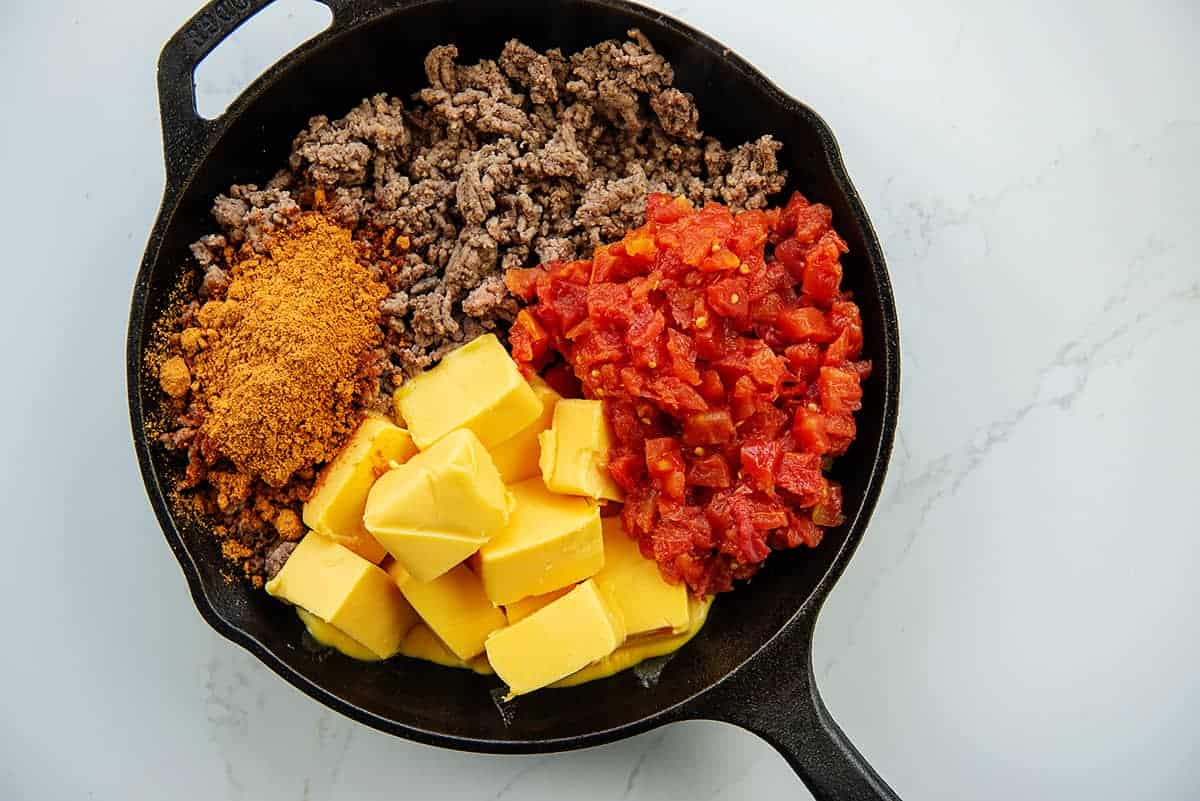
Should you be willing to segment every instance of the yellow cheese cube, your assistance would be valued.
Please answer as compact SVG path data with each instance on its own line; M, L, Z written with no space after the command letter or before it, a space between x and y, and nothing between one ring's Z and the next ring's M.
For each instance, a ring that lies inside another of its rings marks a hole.
M558 402L555 406L551 428L539 435L540 450L539 465L546 486L556 492L578 495L599 499L622 500L622 493L608 472L607 461L611 437L601 402L593 400L569 399Z
M584 582L562 597L517 623L494 632L487 638L486 647L489 662L498 675L509 687L509 697L531 692L572 674L612 653L625 639L620 617L612 611L593 581Z
M504 606L504 611L509 625L513 624L537 611L566 594L575 586L570 585L544 594L528 597Z
M275 578L265 584L268 593L303 608L341 631L382 658L388 658L396 652L403 637L416 622L416 615L386 572L346 548L319 534L311 532L304 537Z
M713 600L713 595L701 600L689 598L689 625L681 632L652 635L627 641L608 656L551 685L556 688L576 686L589 681L606 678L648 659L673 653L692 639L703 627Z
M636 542L625 533L619 516L602 519L605 561L603 569L593 578L614 609L622 614L628 637L660 632L683 632L689 624L688 591L683 583L673 585L663 580L656 561L642 557Z
M510 484L540 475L539 458L540 448L538 440L539 435L550 427L555 406L562 397L538 377L534 377L530 384L542 407L541 415L515 435L490 449L491 456L506 484Z
M487 660L486 656L482 654L468 661L464 661L454 654L436 634L424 623L418 623L406 636L401 644L399 653L410 658L421 659L446 667L469 669L481 675L490 675L494 673Z
M309 500L303 505L303 521L307 527L336 541L377 565L387 553L384 547L365 529L362 519L368 493L377 477L388 470L391 462L402 463L418 451L408 432L379 415L369 415L361 423L345 446L320 472Z
M507 625L503 612L488 601L478 577L462 564L429 582L419 581L406 572L398 562L389 562L386 570L419 616L459 659L467 661L483 652L485 639L492 631Z
M430 581L464 560L504 527L509 518L510 496L487 452L473 432L463 429L447 435L430 448L379 478L369 492L364 513L364 526L412 576L421 581Z
M493 446L511 437L536 419L543 408L533 390L521 375L516 365L494 334L486 334L446 355L437 366L406 382L395 392L394 403L418 447L423 450L454 429L467 428L474 432L487 448Z
M312 638L318 643L326 647L332 648L351 658L362 661L378 661L382 658L375 653L327 622L300 607L296 607L296 612Z
M598 506L584 499L550 492L538 477L515 484L510 487L514 500L513 510L507 525L481 548L473 561L489 599L495 605L508 605L532 595L540 595L583 580L597 573L604 564L603 544Z

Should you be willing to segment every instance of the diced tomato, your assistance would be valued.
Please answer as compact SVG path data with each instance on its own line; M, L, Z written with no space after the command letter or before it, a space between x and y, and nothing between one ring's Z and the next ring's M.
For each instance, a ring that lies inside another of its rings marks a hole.
M605 321L624 325L628 325L631 316L632 308L629 287L625 284L607 283L592 283L587 289L587 302L588 316L593 320Z
M626 338L629 348L638 349L643 349L652 345L657 338L665 330L665 319L661 311L646 307L635 310Z
M675 376L663 376L659 375L646 383L645 395L653 399L664 409L676 415L681 415L688 412L702 411L708 408L708 404L694 389Z
M717 317L709 321L706 326L693 332L693 336L696 343L698 357L710 361L717 361L725 355L726 335L727 331L722 318Z
M741 435L746 438L773 438L778 437L780 433L788 424L789 417L787 413L770 403L760 402L754 414L743 421L740 430Z
M684 464L679 441L670 436L645 440L645 454L647 469L656 488L666 497L680 501L684 498L685 485Z
M842 513L843 500L841 486L835 482L829 481L826 496L812 511L812 521L818 525L828 527L840 525L843 520Z
M777 394L780 384L786 374L785 359L777 355L767 346L760 341L748 356L748 373L754 381L772 393Z
M657 490L651 489L646 492L627 499L622 510L622 520L625 530L633 536L637 537L650 531L657 515ZM626 492L633 492L630 488Z
M717 315L737 321L745 320L749 315L750 304L748 283L742 278L725 278L710 284L707 288L705 296L709 306Z
M827 344L835 339L836 333L822 309L811 307L800 307L785 310L776 317L776 326L786 341L796 343L808 341Z
M620 378L621 384L626 394L631 397L640 397L643 393L645 382L645 377L639 370L633 367L625 367L620 369Z
M587 288L568 281L552 281L538 286L539 316L542 324L565 332L588 317Z
M712 369L706 369L701 374L701 380L700 385L696 388L698 392L710 406L720 403L725 399L725 388L718 372Z
M857 373L833 367L820 367L817 385L823 411L832 415L846 415L861 408L862 391Z
M829 317L831 325L837 330L841 331L849 327L857 327L861 332L862 324L861 313L857 305L850 301L835 301L831 306Z
M809 202L800 192L793 192L787 203L780 213L779 219L774 232L781 238L790 236L796 229L798 215L809 206Z
M646 263L651 262L657 253L657 247L654 238L645 228L635 230L625 237L622 243L625 254L632 260L639 261Z
M760 265L755 269L751 270L748 284L749 294L752 300L761 298L773 292L790 293L795 280L786 268L780 262L774 261Z
M678 249L683 262L692 267L699 267L705 258L713 252L714 238L714 233L711 228L704 226L691 226L680 232Z
M683 428L683 443L690 446L714 445L731 442L736 434L736 430L731 415L727 409L718 409L693 414L684 419Z
M509 332L510 344L514 360L520 363L540 365L546 356L550 345L548 333L528 309L522 309L518 313Z
M506 286L513 295L526 302L532 301L536 295L539 279L544 279L548 274L548 270L543 266L531 268L515 268L507 270L504 277Z
M754 526L753 509L748 502L736 501L731 508L731 515L734 523L736 554L738 560L753 564L761 562L769 555L770 549L766 542L766 533Z
M728 342L721 358L712 362L725 382L735 381L741 377L750 375L750 359L744 349L746 342L738 341L735 347L730 347Z
M601 329L584 338L579 338L572 354L578 367L589 367L598 363L625 361L626 352L624 340L618 332L608 329Z
M655 525L651 539L654 559L661 565L673 563L677 557L684 556L690 552L692 545L692 532L684 526L676 525L665 525L661 518Z
M645 462L635 454L626 454L616 457L610 457L608 464L608 469L614 481L626 492L633 492L645 478Z
M710 454L706 456L695 458L690 460L687 472L687 480L697 486L719 489L731 486L732 477L729 465L720 454Z
M604 404L604 411L610 428L617 442L625 445L636 444L640 450L641 442L645 437L643 426L647 424L640 418L634 401L624 398L615 398Z
M778 263L783 265L793 277L800 278L803 273L805 255L808 251L808 247L794 239L786 239L775 247L775 255Z
M681 219L694 211L692 204L682 196L674 196L662 193L651 193L647 198L647 208L646 213L647 221L662 224L668 224Z
M777 463L781 455L782 448L778 441L770 440L756 440L743 443L741 447L741 467L750 480L752 486L764 492L771 492L774 487L774 476Z
M833 414L825 416L824 427L828 444L828 453L835 456L843 454L856 436L856 424L854 418L851 414Z
M795 514L789 514L789 526L785 529L777 529L769 540L772 546L779 549L794 548L804 545L814 548L820 542L822 529L813 522L810 516L799 516Z
M668 333L667 350L671 358L671 373L687 384L694 386L699 384L701 380L700 374L696 367L697 350L694 340L674 329L670 329Z
M814 454L823 455L830 451L830 442L825 430L825 416L818 411L814 411L804 407L800 407L796 411L793 422L792 433L800 445L806 450Z
M773 323L781 312L785 309L785 300L777 293L770 293L750 303L749 314L750 319L756 322L767 323Z
M783 506L776 501L756 500L751 509L751 522L755 528L763 531L786 527L789 522L787 513Z
M791 234L793 239L803 244L812 244L822 232L827 229L832 219L832 213L828 206L821 204L813 204L797 210L794 219L794 227Z
M694 311L698 294L694 289L681 286L671 286L667 288L667 305L672 323L680 329L690 329L694 323L695 315Z
M749 210L737 214L734 219L735 224L732 245L733 250L741 257L754 253L761 253L767 241L770 224L767 213L761 210Z
M861 355L862 343L862 330L857 327L849 327L841 330L837 337L828 347L823 357L823 362L828 365L841 366Z
M785 350L785 355L794 374L800 377L810 381L816 378L821 361L821 350L819 345L814 342L808 342L789 346Z
M710 273L732 271L741 265L742 261L734 252L714 243L715 249L700 262L699 269L703 272Z
M734 421L742 421L747 419L755 413L758 407L757 398L757 392L753 380L748 376L742 376L736 380L730 399L730 410Z
M841 239L831 232L827 232L812 248L804 258L802 289L803 294L821 303L831 304L838 296L842 274L842 270L839 259Z
M825 481L821 468L821 457L813 453L802 453L791 452L782 454L775 476L776 483L780 488L797 496L801 507L809 507L818 502L824 495Z

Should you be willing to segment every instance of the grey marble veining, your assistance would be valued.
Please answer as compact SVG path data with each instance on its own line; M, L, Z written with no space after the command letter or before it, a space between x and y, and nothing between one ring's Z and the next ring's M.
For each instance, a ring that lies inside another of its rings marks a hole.
M828 706L862 750L906 799L1183 799L1200 797L1200 616L1197 456L1200 451L1200 269L1197 265L1200 153L1200 11L1193 2L814 4L661 0L653 4L706 30L751 60L830 121L887 251L900 308L904 354L902 421L890 478L870 531L818 623L814 659ZM296 692L201 622L143 498L126 427L122 341L129 289L162 188L153 65L162 42L194 10L197 0L103 4L0 3L0 164L4 254L3 518L6 567L0 586L6 633L0 672L0 798L243 799L699 799L809 797L784 763L766 744L728 725L684 723L584 753L514 758L463 755L403 742L350 722ZM276 28L245 35L246 49L219 54L200 77L201 107L216 109L275 55L290 24L323 16L298 0L275 10Z

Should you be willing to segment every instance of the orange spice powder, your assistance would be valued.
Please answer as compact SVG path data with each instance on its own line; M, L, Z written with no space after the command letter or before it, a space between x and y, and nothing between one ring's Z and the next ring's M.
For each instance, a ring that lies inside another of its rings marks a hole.
M382 340L379 305L388 290L358 259L350 232L331 223L318 213L306 213L274 240L267 255L250 254L235 264L225 300L207 302L198 312L199 328L182 331L181 339L204 343L192 359L192 391L208 408L200 432L206 450L228 458L239 470L281 488L296 471L328 460L357 423L365 396L374 391L373 382L360 379L363 367Z

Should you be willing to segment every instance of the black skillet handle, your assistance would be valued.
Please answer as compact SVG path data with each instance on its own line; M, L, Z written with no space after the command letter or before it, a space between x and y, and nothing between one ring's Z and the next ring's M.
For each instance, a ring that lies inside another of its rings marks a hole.
M817 801L901 801L895 793L859 753L830 715L818 693L811 658L811 644L817 609L807 610L770 644L732 676L691 704L685 715L689 718L709 719L735 724L762 737L782 755L803 781Z
M218 125L218 120L206 120L197 112L193 71L203 59L236 29L273 0L211 0L180 28L166 43L159 57L157 76L168 193L178 189L201 156ZM331 35L377 13L389 4L387 0L319 0L333 12L333 21L324 35Z

